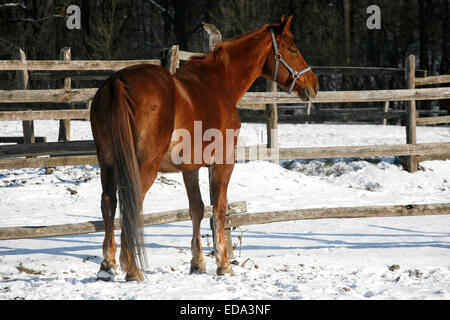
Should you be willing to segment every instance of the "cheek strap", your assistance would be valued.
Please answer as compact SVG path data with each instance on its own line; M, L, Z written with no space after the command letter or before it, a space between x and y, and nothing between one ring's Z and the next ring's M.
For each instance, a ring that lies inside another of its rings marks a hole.
M300 71L296 71L284 60L282 56L279 52L276 40L275 35L272 29L269 29L271 33L272 40L275 56L274 54L275 63L274 76L273 81L277 82L279 67L279 63L281 62L290 73L293 79L291 85L289 89L288 94L291 94L298 78L307 72L312 71L311 67L308 67Z

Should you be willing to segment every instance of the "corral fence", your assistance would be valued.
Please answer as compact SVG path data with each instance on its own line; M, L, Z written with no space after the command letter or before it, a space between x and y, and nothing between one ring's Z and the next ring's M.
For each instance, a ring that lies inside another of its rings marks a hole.
M405 74L407 89L358 91L320 91L316 98L307 105L306 115L280 115L278 105L294 105L305 104L295 95L277 91L277 86L269 80L267 86L269 92L248 92L241 100L238 107L241 112L243 122L265 122L267 126L267 146L259 146L257 152L251 152L252 147L237 151L237 161L246 161L252 155L261 160L273 159L273 154L279 154L279 160L329 158L402 156L406 158L407 169L412 172L418 169L417 163L424 160L450 158L449 143L436 143L416 144L416 126L450 123L450 116L418 117L415 100L428 101L450 98L450 87L426 88L415 88L422 86L450 83L450 75L426 77L424 72L415 70L414 56L408 56L405 70L381 68L364 68L370 74L380 73L396 75ZM180 50L176 45L168 49L164 60L95 61L71 60L70 48L61 49L61 60L27 60L23 51L18 51L17 60L0 61L0 70L16 71L18 90L0 90L0 104L9 106L0 110L0 121L23 121L23 137L0 137L0 143L19 143L15 145L0 145L0 169L27 167L44 167L66 165L96 164L95 147L92 141L70 141L70 119L89 119L89 102L96 93L97 88L71 88L72 77L78 80L103 79L108 76L103 72L109 72L140 63L164 64L173 74L179 66L181 61L187 60L193 55L200 54ZM385 123L389 119L403 119L406 127L407 138L404 145L390 145L314 148L299 148L279 149L277 130L279 122L295 123L334 120L345 120L379 120ZM311 105L323 103L346 103L348 102L368 103L373 102L385 102L384 110L369 109L352 111L347 109L331 110L333 114L321 109L322 114L311 113ZM35 137L33 120L60 119L58 142L46 143L45 137ZM64 77L64 89L27 90L30 79L30 72L36 80L51 75L55 72L58 78ZM205 38L204 52L210 51L221 40L221 33L212 25L204 24ZM344 67L335 68L327 67L315 67L315 72L335 72L350 73L352 68ZM389 109L389 103L397 101L407 102L408 108L404 111ZM33 106L47 104L63 104L66 109L47 110L40 108L36 110ZM246 117L247 110L261 112L259 117ZM78 72L88 71L97 72L92 77ZM73 104L84 103L86 107L74 109ZM30 106L28 110L17 110L25 105ZM417 73L423 77L416 77Z
M163 64L174 74L182 61L188 60L195 53L179 50L178 45L167 49L165 60L93 61L81 61L71 60L69 47L61 50L61 60L37 61L27 60L23 51L19 51L17 60L0 61L0 71L16 71L18 90L0 90L0 104L9 104L12 109L0 111L0 121L22 121L24 137L0 137L0 143L18 143L10 145L0 145L0 169L6 169L30 167L48 167L72 165L97 164L94 141L70 141L70 119L89 119L89 102L96 93L97 88L71 88L72 76L80 80L93 78L85 75L76 75L81 71L112 71L140 63ZM265 113L261 120L267 125L267 145L250 147L236 148L236 161L259 160L280 160L340 158L405 157L405 165L408 171L413 172L418 169L418 163L425 160L450 158L450 142L416 144L416 126L450 123L450 116L418 117L415 102L419 100L429 100L450 99L450 87L426 88L415 88L421 86L450 83L450 75L427 77L416 77L415 56L408 56L406 63L406 69L401 71L405 77L408 88L393 90L348 91L320 91L316 98L307 105L308 111L315 103L384 102L384 110L364 110L364 118L371 120L380 120L384 123L390 118L404 118L406 129L406 144L392 145L299 148L279 148L277 130L280 118L278 114L278 104L289 105L297 105L303 103L297 96L278 91L275 83L268 81L267 92L247 92L238 104L239 110L261 110ZM227 228L239 225L265 223L279 221L320 218L337 218L434 214L450 214L450 204L430 204L426 205L310 209L239 215L228 215ZM64 89L27 90L31 71L56 72L58 77L64 77ZM59 141L47 143L45 137L35 137L33 120L60 120ZM221 42L221 34L214 25L204 24L204 52L208 52ZM87 107L79 109L70 108L51 110L29 108L27 111L20 107L22 103L44 104L48 103L67 104L84 103ZM21 232L8 228L0 228L0 239L8 238L7 233L23 232L37 236L44 236L48 233L40 232L52 227L22 227ZM153 220L152 224L188 220L188 215L181 218L179 212L161 213L173 217L168 220ZM308 112L303 118L295 117L285 117L282 122L316 121L318 116ZM407 101L407 112L389 111L389 102ZM100 231L99 223L88 223L87 231L92 232ZM246 212L246 207L242 203L237 205L236 213ZM78 233L82 231L78 228L64 226L65 231L71 229ZM227 235L227 244L231 247L231 234L228 228ZM97 79L104 79L107 75L102 73L93 76ZM381 69L374 68L369 72L383 72ZM348 116L344 120L357 119ZM385 69L384 72L399 72ZM245 115L241 121L246 122ZM347 68L342 72L350 72Z

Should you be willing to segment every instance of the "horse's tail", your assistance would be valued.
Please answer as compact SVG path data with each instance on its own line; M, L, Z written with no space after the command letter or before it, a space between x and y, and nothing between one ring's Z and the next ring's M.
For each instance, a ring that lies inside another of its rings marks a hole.
M107 112L112 143L112 153L114 161L115 173L117 179L120 216L123 234L121 241L126 241L126 246L130 250L130 254L134 254L138 259L140 267L146 266L146 258L142 226L143 222L141 196L142 195L138 161L137 159L133 136L135 124L132 109L134 107L125 84L121 81L120 77L115 76L109 82L110 105L106 107Z

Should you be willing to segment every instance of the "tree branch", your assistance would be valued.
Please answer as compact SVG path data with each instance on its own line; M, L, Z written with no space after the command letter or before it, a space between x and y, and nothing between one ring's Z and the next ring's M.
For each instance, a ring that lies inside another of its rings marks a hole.
M58 18L65 18L67 17L60 15L58 15L54 14L56 15L46 17L36 18L38 19L28 18L22 18L12 19L8 19L8 21L15 22L40 22L51 19Z
M175 21L174 17L169 14L168 10L156 2L157 1L151 0L147 0L148 2L156 7L164 13L169 19L173 26L174 24L175 26Z
M163 7L155 1L153 0L147 0L147 1L155 6L159 9L164 12L167 12L167 9Z
M26 9L26 7L23 1L20 3L10 3L2 4L1 3L0 8L5 7L21 7L22 9Z

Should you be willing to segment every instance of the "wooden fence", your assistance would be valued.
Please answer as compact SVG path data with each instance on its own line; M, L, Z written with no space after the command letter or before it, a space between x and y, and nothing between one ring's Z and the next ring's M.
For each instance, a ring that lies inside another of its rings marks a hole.
M240 110L263 110L267 129L267 145L242 148L236 148L236 161L243 161L259 159L272 161L302 159L329 158L407 156L407 169L412 172L417 170L417 163L424 160L450 158L450 142L416 144L416 125L429 125L450 122L450 116L419 118L415 109L415 100L450 99L450 87L428 88L415 88L421 86L449 83L449 76L425 77L425 73L417 72L414 68L414 57L410 55L407 59L407 70L371 68L363 68L375 74L386 73L404 74L409 87L400 90L346 91L319 92L316 98L308 104L308 109L314 103L367 102L385 102L385 108L372 116L386 119L391 117L406 118L407 144L391 145L312 148L279 148L276 131L279 120L277 104L298 104L303 103L297 96L277 91L277 87L271 81L267 85L268 92L248 92L237 105ZM6 137L11 141L18 142L22 139L25 144L7 145L0 146L0 169L27 167L47 167L67 165L96 164L97 160L93 141L69 141L70 119L89 119L89 109L41 110L0 111L0 121L23 121L24 137ZM70 50L66 48L61 51L61 61L27 61L23 52L19 52L17 60L9 61L0 61L0 70L16 70L18 90L0 90L0 103L64 103L85 102L91 100L95 94L97 88L73 89L70 80L72 73L66 71L92 70L96 71L109 70L117 70L127 66L142 63L161 64L161 60L101 61L74 61L70 59ZM429 204L423 205L310 209L227 216L227 246L231 245L231 234L229 228L241 225L316 218L338 218L435 214L450 214L450 204ZM10 239L20 237L29 237L101 231L102 227L100 222L89 222L82 225L56 227L38 227L0 228L0 239ZM64 78L64 88L49 90L28 90L29 71L57 71L59 77ZM46 143L44 137L34 137L33 120L61 119L60 126L59 142ZM179 46L174 46L168 50L165 64L171 73L175 73L181 61L189 59L194 53L179 50ZM212 50L221 40L220 32L212 25L204 24L205 40L204 53ZM161 214L166 218L158 220L158 215L149 224L155 224L188 220L187 210ZM401 113L388 110L391 101L405 101L409 103L406 112ZM231 204L230 210L239 213L246 212L245 204ZM350 68L339 68L340 73L350 73ZM305 121L315 120L312 114L307 114ZM324 72L330 67L316 67ZM103 74L95 77L105 78ZM423 76L415 79L416 74Z
M365 73L398 75L403 72L407 81L407 88L398 90L354 91L340 91L320 92L315 99L308 104L308 109L314 103L385 102L384 110L367 110L360 113L359 118L374 119L405 118L407 138L406 145L382 146L360 146L350 147L279 149L277 130L279 120L294 123L301 121L327 120L327 115L306 114L302 117L278 116L278 104L298 104L303 102L295 95L277 91L277 86L270 81L267 85L269 92L247 92L237 106L241 110L259 110L263 112L262 119L267 125L267 147L251 154L256 155L256 159L267 159L268 153L273 161L310 157L318 158L341 157L407 156L407 169L412 172L417 170L417 164L419 160L436 158L441 159L450 157L448 144L416 144L416 126L450 123L450 116L428 117L416 117L415 100L433 100L450 98L450 87L428 88L415 88L421 86L449 83L449 75L426 77L424 72L415 70L414 56L408 56L405 70L383 68L365 68ZM89 109L41 110L0 111L0 121L22 120L24 133L23 137L1 137L0 142L25 142L25 146L0 146L0 168L70 165L96 163L95 150L92 142L69 142L70 119L89 119ZM77 61L71 60L70 48L62 48L60 61L27 61L23 51L18 51L17 60L7 61L0 61L0 70L16 71L18 90L0 90L0 103L70 103L91 101L98 88L72 89L69 71L94 71L117 70L134 64L147 63L161 65L161 60L99 61ZM64 77L64 88L48 90L27 90L29 85L29 71L60 71L59 77ZM45 137L35 137L33 120L60 119L59 143L45 144ZM179 50L179 46L173 46L167 51L165 64L171 73L175 73L181 61L189 59L193 55L201 54ZM214 25L204 24L204 52L208 52L221 42L221 34ZM408 101L407 111L389 111L389 104L393 101ZM347 75L351 70L360 68L343 67L331 69L327 67L317 67L320 73L333 70ZM344 109L340 111L341 120L353 120L355 116ZM240 150L237 160L249 159L249 152ZM416 74L423 76L415 79ZM51 157L37 157L46 155Z
M410 156L411 160L415 156L430 159L434 157L441 159L450 156L447 144L416 144L415 130L417 125L426 125L450 122L450 116L416 118L415 106L412 102L416 100L429 100L450 98L450 87L416 89L416 88L396 90L362 91L320 92L312 103L329 102L341 102L356 101L361 102L384 101L409 101L407 128L407 143L404 147L396 146L364 146L327 148L319 149L322 153L313 152L314 157L309 150L315 148L300 148L286 152L278 148L278 138L276 134L278 119L276 103L293 104L301 103L300 99L294 95L280 92L249 92L240 101L239 108L257 108L257 106L265 105L268 139L268 153L273 154L279 152L279 160L291 159L294 155L302 158L306 155L316 158L326 158L331 156L347 157L402 156ZM96 163L92 141L77 142L43 143L32 144L35 140L32 121L36 120L53 119L67 120L72 119L89 119L89 109L77 110L4 111L0 112L0 121L12 120L23 121L24 133L23 141L29 143L22 146L0 146L0 168L5 169L9 168L64 165L91 164ZM92 99L97 89L66 89L48 90L0 90L0 102L65 102L86 101ZM69 139L68 134L61 134L61 131L68 133L69 129L67 123L61 123L60 127L65 129L60 131L60 140L65 141ZM415 164L409 165L408 170L413 171L417 170L417 160ZM65 157L57 157L35 158L44 155L53 156L65 154ZM28 150L27 156L32 158L16 159L25 155L22 150ZM112 67L112 62L108 62L108 67ZM363 149L371 152L362 152ZM125 65L121 61L120 66Z

